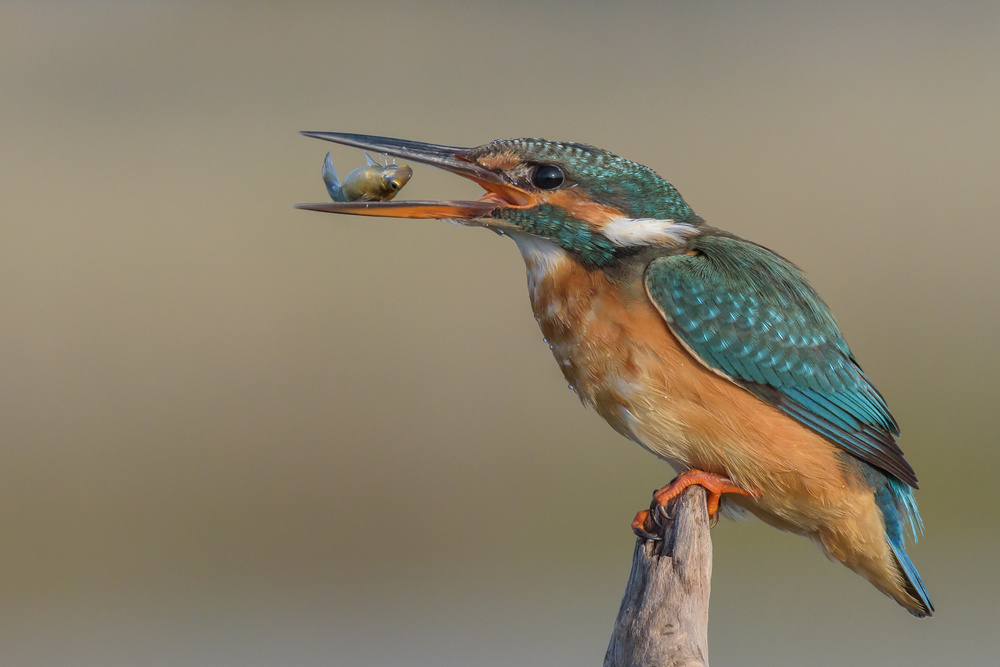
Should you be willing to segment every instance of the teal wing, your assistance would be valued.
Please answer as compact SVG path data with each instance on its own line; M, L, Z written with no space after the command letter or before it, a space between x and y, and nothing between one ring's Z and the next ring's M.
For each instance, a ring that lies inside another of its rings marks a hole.
M646 269L646 290L674 333L705 364L860 459L916 488L916 477L895 441L900 431L885 402L855 360L829 310L795 266L765 248L735 237L705 235L695 238L685 253L656 258Z

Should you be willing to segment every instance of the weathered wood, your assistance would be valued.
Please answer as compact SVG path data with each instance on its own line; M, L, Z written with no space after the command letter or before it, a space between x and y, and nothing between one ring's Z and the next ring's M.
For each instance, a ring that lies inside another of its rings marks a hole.
M705 490L699 486L692 486L666 506L670 519L661 519L662 526L655 532L664 539L657 541L637 539L629 579L604 662L605 667L708 667L707 634L712 558Z

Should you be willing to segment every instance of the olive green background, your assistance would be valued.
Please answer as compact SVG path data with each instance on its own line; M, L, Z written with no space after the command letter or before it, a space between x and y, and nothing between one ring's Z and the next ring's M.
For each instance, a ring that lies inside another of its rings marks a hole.
M327 149L343 173L363 163L360 152L298 136L303 129L371 133L466 146L515 135L588 142L648 165L670 180L707 221L769 246L800 264L833 308L859 360L886 396L905 433L901 444L919 477L926 537L910 550L939 612L920 622L806 541L754 522L716 526L710 642L713 665L994 664L1000 648L997 615L1000 549L996 508L1000 211L1000 4L915 2L439 3L13 2L4 3L0 32L0 659L2 665L581 665L601 662L634 547L628 520L673 472L610 429L568 391L529 311L522 261L510 240L440 222L349 218L292 210L292 204L326 199L319 173ZM478 197L475 185L419 166L404 197Z

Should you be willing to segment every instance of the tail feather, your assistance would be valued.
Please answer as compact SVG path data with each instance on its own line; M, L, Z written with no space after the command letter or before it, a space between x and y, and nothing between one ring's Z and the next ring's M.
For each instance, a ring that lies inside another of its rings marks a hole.
M327 188L329 194L334 201L342 202L346 200L344 196L342 187L332 161L330 153L327 153L322 170L322 176Z
M930 616L934 609L925 586L915 566L905 551L905 538L907 531L915 543L923 527L911 488L894 477L886 476L883 482L876 486L875 499L882 512L887 538L902 577L904 590L916 605L899 600L913 615L920 617Z
M911 540L916 544L923 531L923 523L917 508L912 488L896 479L890 477L886 480L900 516L900 522L904 524Z
M918 617L925 617L933 615L934 608L927 591L917 570L904 549L902 544L897 544L890 540L890 545L904 579L905 590L913 599L919 602L919 608L907 607L912 614Z

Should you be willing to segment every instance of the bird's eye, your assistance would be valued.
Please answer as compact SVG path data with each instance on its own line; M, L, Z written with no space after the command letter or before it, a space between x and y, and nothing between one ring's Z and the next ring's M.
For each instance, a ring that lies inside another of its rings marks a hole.
M547 164L538 166L535 170L532 176L532 184L539 189L550 190L557 188L564 182L564 175L561 169L554 165Z

